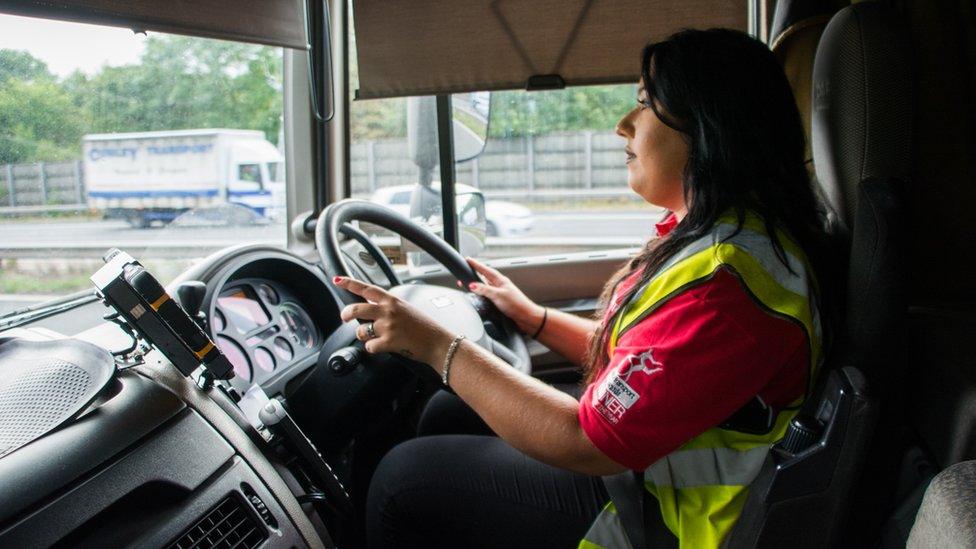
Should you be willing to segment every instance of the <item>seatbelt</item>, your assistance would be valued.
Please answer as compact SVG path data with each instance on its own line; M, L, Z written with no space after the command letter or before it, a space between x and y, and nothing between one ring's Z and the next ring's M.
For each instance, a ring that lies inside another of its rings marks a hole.
M619 474L601 477L610 496L627 537L633 549L678 549L678 538L664 524L662 515L656 501L644 487L643 472L630 470Z

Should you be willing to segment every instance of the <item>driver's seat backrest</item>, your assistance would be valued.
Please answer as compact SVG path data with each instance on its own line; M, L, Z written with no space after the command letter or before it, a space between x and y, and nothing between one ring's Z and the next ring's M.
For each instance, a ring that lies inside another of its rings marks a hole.
M879 417L866 458L870 464L859 477L851 496L850 531L864 537L878 530L886 515L885 502L890 499L901 458L905 427L905 393L904 326L907 316L908 224L905 198L911 175L912 149L913 93L908 29L898 12L885 2L868 1L845 8L834 17L821 40L814 71L813 148L817 178L838 229L851 235L844 320L838 331L831 363L836 367L856 367L864 373L870 393L878 399ZM856 543L867 543L867 538L857 538Z
M728 540L728 547L826 547L839 546L853 488L862 471L879 415L876 387L885 385L877 377L884 367L898 370L895 346L904 312L903 233L901 229L902 189L908 176L911 114L908 54L899 20L887 5L877 2L863 2L840 10L830 21L819 40L813 71L812 143L815 168L836 234L849 239L851 254L846 280L848 288L844 316L817 387L797 417L806 429L794 428L773 450L751 489L741 517Z

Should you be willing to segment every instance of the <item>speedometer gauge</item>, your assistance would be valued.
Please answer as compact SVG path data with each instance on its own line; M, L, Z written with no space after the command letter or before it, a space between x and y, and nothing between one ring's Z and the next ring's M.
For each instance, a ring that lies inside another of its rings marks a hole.
M273 342L274 348L277 355L286 361L291 360L294 354L291 346L285 338L281 337L276 337Z
M260 284L257 288L258 293L265 301L271 305L277 305L280 299L278 293L270 285L265 283L266 284Z
M215 309L213 316L211 320L211 324L214 331L221 332L225 329L226 325L226 321L224 316L219 309Z
M240 346L232 340L224 336L216 336L216 342L219 348L231 363L236 377L246 382L250 382L252 377L250 362L246 354Z
M258 366L263 370L267 372L273 371L275 367L275 360L270 351L262 347L254 348L254 356Z
M307 349L313 348L315 344L315 332L308 317L299 310L289 303L282 308L281 315L287 330L290 332L291 340L298 345Z

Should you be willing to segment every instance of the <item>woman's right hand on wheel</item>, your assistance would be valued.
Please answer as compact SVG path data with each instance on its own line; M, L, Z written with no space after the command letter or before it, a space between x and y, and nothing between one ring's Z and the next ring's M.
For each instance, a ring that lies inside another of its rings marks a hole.
M534 333L543 319L544 308L532 301L509 279L497 270L467 256L466 261L483 279L485 283L473 282L469 284L469 290L492 301L499 311L515 322L519 330L528 334Z

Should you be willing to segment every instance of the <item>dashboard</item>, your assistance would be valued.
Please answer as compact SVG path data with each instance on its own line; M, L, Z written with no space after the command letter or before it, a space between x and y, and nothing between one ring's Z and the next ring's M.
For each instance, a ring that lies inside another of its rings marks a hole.
M355 462L347 457L353 442L364 463L371 463L385 431L407 428L411 416L427 395L418 391L418 381L404 366L381 354L341 378L333 375L325 363L331 354L355 343L355 324L344 324L339 317L341 302L319 266L287 251L266 246L245 246L224 250L194 265L167 287L179 299L182 283L200 292L199 306L187 309L205 320L204 328L230 361L235 373L227 386L221 380L207 388L202 378L191 379L172 366L159 350L152 349L121 370L91 404L89 410L53 432L0 459L0 546L168 546L197 531L201 524L216 524L213 517L231 507L243 525L277 546L332 546L332 532L341 531L349 515L318 502L332 472L322 458L336 465L335 472L345 483L356 476ZM243 405L251 393L280 403L293 427L282 427L286 422L258 430ZM75 336L107 351L125 346L127 335L114 324L99 322ZM37 327L22 333L45 341L60 335ZM94 320L106 313L101 303L91 303L84 312ZM351 483L357 501L364 499L365 483ZM322 456L307 456L309 446ZM343 501L331 495L328 503Z

